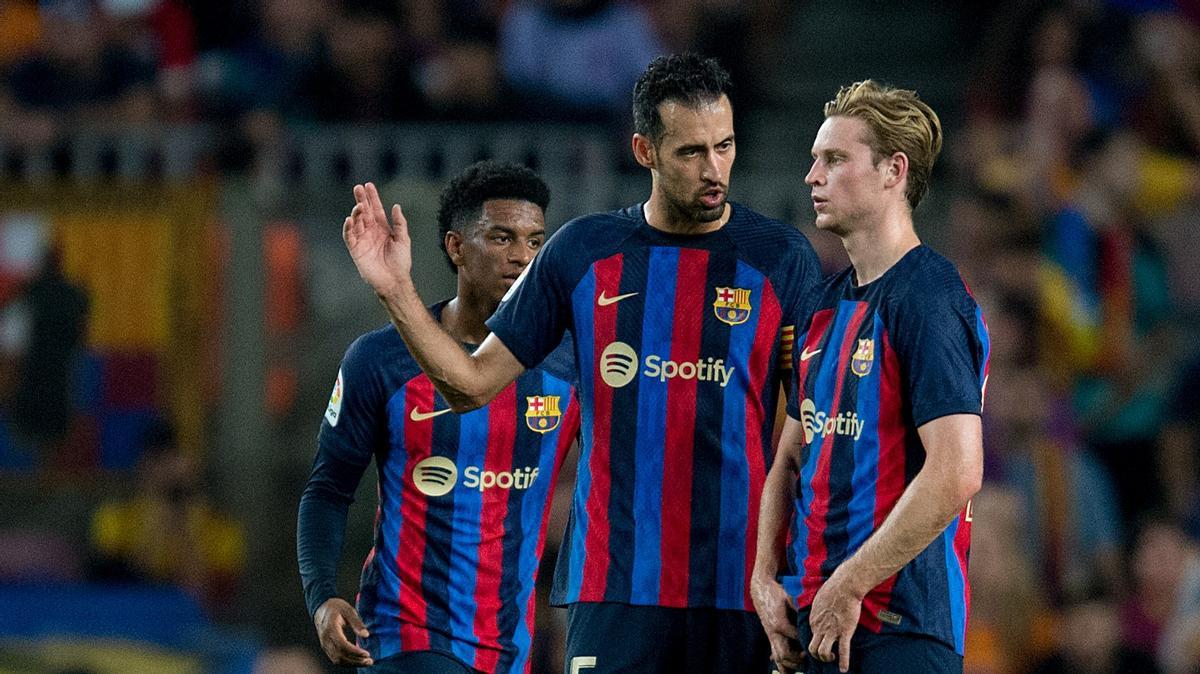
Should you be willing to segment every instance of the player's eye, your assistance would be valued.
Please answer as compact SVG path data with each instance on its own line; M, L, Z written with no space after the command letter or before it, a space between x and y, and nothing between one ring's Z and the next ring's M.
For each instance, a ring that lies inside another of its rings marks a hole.
M542 241L539 239L529 239L528 245L533 248L538 248L542 245Z

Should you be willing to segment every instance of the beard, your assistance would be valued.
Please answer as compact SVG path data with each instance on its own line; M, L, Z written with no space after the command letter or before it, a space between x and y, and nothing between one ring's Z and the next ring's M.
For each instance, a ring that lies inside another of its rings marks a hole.
M727 193L723 191L719 204L712 208L706 207L697 197L687 198L681 198L673 194L665 193L667 203L671 209L680 219L697 223L709 223L719 220L724 214L727 203Z

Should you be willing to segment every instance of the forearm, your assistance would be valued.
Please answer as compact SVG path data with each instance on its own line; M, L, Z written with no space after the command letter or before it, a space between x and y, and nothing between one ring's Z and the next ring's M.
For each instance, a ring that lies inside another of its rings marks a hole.
M788 465L777 461L772 467L765 481L761 499L757 537L757 547L753 575L760 580L772 580L776 578L784 558L787 528L791 518L793 505L789 485L794 483L795 475Z
M958 476L930 470L928 466L919 472L880 527L854 554L835 570L835 576L840 574L858 596L864 596L915 558L959 515L977 488L969 486Z
M466 352L426 309L413 284L409 282L399 283L389 292L378 294L391 319L416 361L455 412L463 412L483 406L500 390L490 385L476 358Z
M310 486L301 498L297 521L297 554L306 603L310 616L328 599L337 595L336 581L338 564L343 543L349 504L322 496Z
M757 579L774 581L784 558L787 531L794 509L792 488L798 476L798 460L803 430L798 422L785 414L774 460L765 480L761 498L757 536L756 559L752 575Z

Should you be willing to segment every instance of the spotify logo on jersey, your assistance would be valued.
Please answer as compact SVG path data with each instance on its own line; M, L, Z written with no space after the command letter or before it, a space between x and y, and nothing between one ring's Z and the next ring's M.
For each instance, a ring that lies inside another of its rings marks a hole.
M431 456L418 463L413 470L413 480L418 489L427 496L436 497L447 494L456 485L458 473L455 463L446 457L436 456Z
M645 365L641 372L645 377L663 382L674 379L691 380L714 383L723 388L728 386L735 372L734 365L726 365L722 358L702 357L692 361L677 361L654 354L645 357L644 363L640 363L638 355L634 348L623 342L615 341L603 350L600 360L600 373L604 382L612 388L620 388L626 386L637 376L639 367Z
M638 354L631 346L623 342L615 341L605 348L600 359L600 371L603 381L612 388L622 388L631 382L637 373L639 361Z
M823 411L818 411L815 404L811 399L805 398L800 405L801 420L806 443L812 443L815 438L824 438L830 435L840 435L850 437L856 441L860 439L865 426L865 421L861 420L855 412L845 412L835 415L830 415Z

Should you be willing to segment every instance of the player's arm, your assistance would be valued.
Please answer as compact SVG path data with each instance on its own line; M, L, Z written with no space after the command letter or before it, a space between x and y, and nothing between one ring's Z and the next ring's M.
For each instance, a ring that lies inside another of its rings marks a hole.
M974 414L953 414L929 421L917 429L926 451L925 463L877 531L868 538L857 552L839 566L814 598L810 621L815 635L808 649L820 659L831 662L833 643L838 643L840 669L846 672L849 665L850 639L857 625L863 599L868 592L896 573L929 545L965 507L981 487L983 471L981 418Z
M369 633L353 606L336 594L337 567L344 539L348 510L358 483L365 469L365 464L345 461L323 447L318 452L314 467L300 501L297 522L297 554L306 602L322 647L332 663L339 665L369 667L373 662L368 651L353 643L346 635L346 628L351 629L357 636L365 638Z
M367 666L372 662L369 652L355 644L347 629L363 639L369 635L364 624L351 604L337 595L337 574L349 510L362 477L373 458L373 449L386 440L384 415L389 394L377 372L379 344L364 337L353 342L341 364L336 383L318 435L317 450L312 469L300 499L297 521L297 556L306 605L323 649L333 664Z
M353 187L356 203L350 216L343 223L343 238L360 275L374 289L414 358L455 412L464 412L484 405L524 371L524 366L496 336L490 334L473 354L466 353L429 313L418 294L412 279L411 245L406 222L399 205L393 205L390 225L375 186L370 182Z
M795 608L791 598L776 578L784 558L787 529L791 521L793 507L792 488L797 478L799 467L799 450L803 437L803 426L796 420L786 415L774 460L765 481L761 498L756 555L751 581L751 595L758 615L768 636L772 652L772 658L782 672L799 670L803 663L803 651L795 648L792 643L798 636L793 620Z

